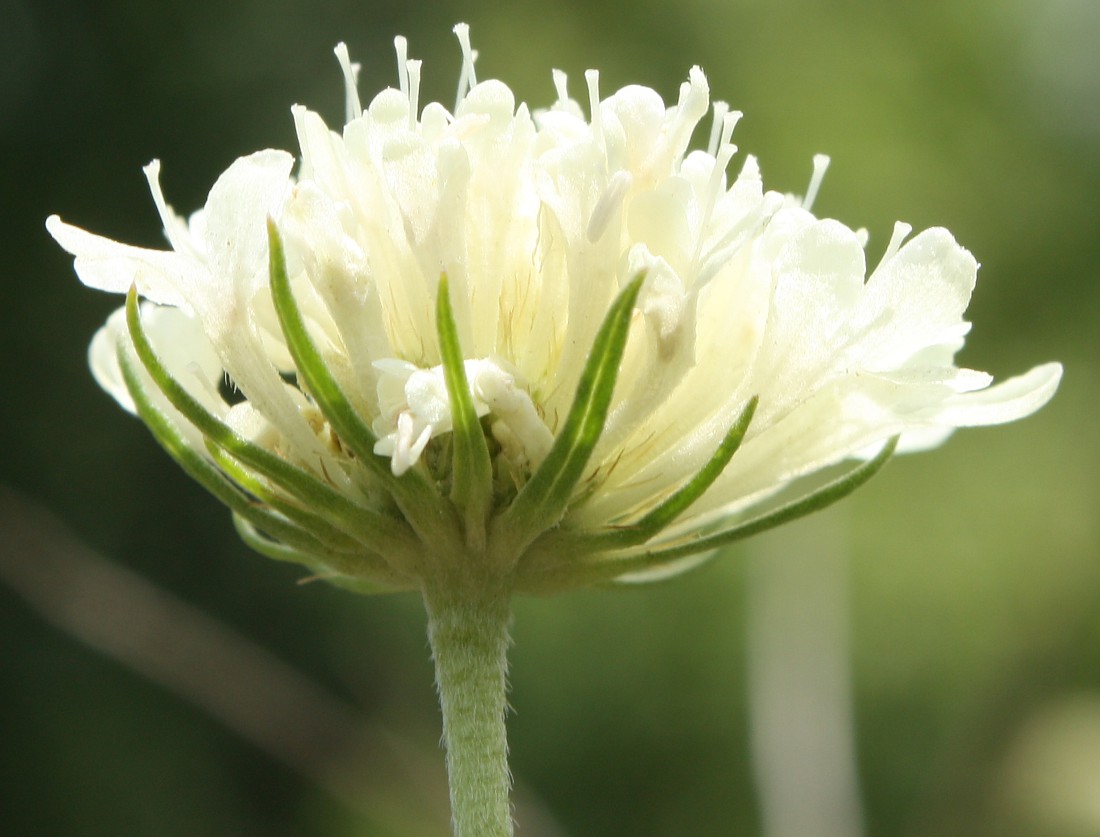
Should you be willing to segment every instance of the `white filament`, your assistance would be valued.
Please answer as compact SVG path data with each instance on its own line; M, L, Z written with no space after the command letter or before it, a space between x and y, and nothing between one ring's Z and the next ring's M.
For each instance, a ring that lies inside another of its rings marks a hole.
M349 122L362 116L362 108L357 89L358 72L362 68L360 64L351 62L346 44L341 42L333 49L337 57L343 74L345 86L345 122Z
M802 206L805 210L810 211L818 193L825 173L829 165L830 159L827 155L818 154L813 157L813 171L810 182L805 196L802 202Z

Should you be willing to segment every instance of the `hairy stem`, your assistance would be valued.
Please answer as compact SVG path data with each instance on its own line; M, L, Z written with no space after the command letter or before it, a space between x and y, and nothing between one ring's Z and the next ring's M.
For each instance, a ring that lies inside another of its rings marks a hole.
M511 779L508 765L505 721L506 705L507 652L511 617L509 594L446 585L424 591L429 633L441 706L455 837L511 837L513 831L509 798Z

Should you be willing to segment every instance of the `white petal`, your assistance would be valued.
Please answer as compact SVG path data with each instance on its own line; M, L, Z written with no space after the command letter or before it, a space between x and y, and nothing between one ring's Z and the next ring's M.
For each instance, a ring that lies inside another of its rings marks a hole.
M666 114L666 108L659 94L647 87L633 85L622 88L601 103L600 108L604 129L611 136L621 137L622 147L608 160L612 168L639 172L644 171L656 149L657 142Z
M180 288L193 283L194 274L205 271L201 264L191 257L170 252L152 250L125 245L65 223L57 215L48 217L46 224L47 230L62 247L75 257L74 266L81 281L90 288L125 294L134 284L143 297L159 304L178 306L186 306Z
M848 313L862 292L865 269L864 253L858 239L850 229L836 221L824 220L800 230L776 257L774 271L778 281L774 303L777 311L794 311L813 319L815 331L825 328L832 330L848 321Z
M204 407L218 417L224 413L226 406L217 390L225 374L217 354L196 317L174 308L157 306L146 303L141 308L143 328L154 350L170 374L192 394Z
M932 427L907 431L901 434L895 451L900 454L921 452L931 450L943 444L955 431L955 427ZM864 459L872 459L879 451L879 446L877 445L858 452L857 456Z
M207 250L212 261L212 271L218 282L250 283L261 284L267 276L267 221L269 217L277 217L290 188L289 176L295 160L287 152L268 150L237 159L220 177L210 191L204 210Z
M806 398L825 381L849 343L851 317L863 291L864 255L854 232L834 221L813 222L798 228L804 222L803 209L793 208L778 212L767 230L785 223L794 227L786 243L769 259L766 249L755 257L770 262L774 278L774 289L760 356L751 374L755 382L748 386L761 395L762 420L775 410L783 411L791 404Z
M456 112L456 118L461 119L473 116L488 116L490 124L497 130L502 129L511 119L516 109L514 94L507 85L497 80L489 80L478 84L469 91ZM474 124L482 123L481 120L476 120Z
M213 415L223 417L226 412L226 405L217 390L223 370L213 349L202 333L195 318L178 309L142 303L141 310L143 330L169 374ZM136 414L136 406L122 376L118 355L120 348L131 357L133 367L141 381L146 395L154 405L173 420L176 428L195 450L204 451L201 434L171 405L144 368L131 346L126 320L126 308L122 307L112 313L106 324L96 333L89 347L89 365L98 384L130 413Z
M136 406L124 382L118 360L119 340L128 340L126 324L126 309L122 307L113 312L106 324L97 331L89 345L88 356L89 366L97 383L127 411L136 415Z
M944 424L957 427L993 425L1014 421L1032 414L1045 405L1053 396L1061 380L1063 369L1060 363L1047 363L1034 368L1023 375L1011 378L983 391L959 394L948 398L938 415L938 420Z
M944 342L954 342L963 328L962 316L969 302L976 281L977 263L971 254L957 244L948 231L934 227L919 234L901 247L895 256L885 259L868 280L857 322L865 322L869 331L860 344L862 361L867 368L878 371L901 365L917 352Z

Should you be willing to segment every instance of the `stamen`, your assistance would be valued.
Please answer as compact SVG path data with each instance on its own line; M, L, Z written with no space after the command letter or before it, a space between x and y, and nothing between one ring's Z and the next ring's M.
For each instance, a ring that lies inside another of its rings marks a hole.
M689 79L681 85L678 102L672 117L667 124L667 139L663 145L672 159L678 159L683 155L689 144L691 136L699 122L707 111L709 102L709 86L704 73L699 66L693 66L689 72Z
M595 139L599 145L604 146L604 138L600 108L599 87L599 70L590 69L584 72L589 94L590 122Z
M717 198L717 193L722 176L724 175L733 156L737 150L737 146L730 142L735 127L743 115L741 111L734 111L723 115L720 135L717 147L717 152L712 152L716 159L715 165L711 175L711 181L709 185L708 206L712 207ZM709 223L709 210L708 209L707 219Z
M560 70L554 69L552 73L553 82L558 98L555 106L565 106L569 99L567 84L568 80L566 73Z
M187 231L186 222L172 210L165 200L159 180L160 160L153 159L143 170L166 236L173 249L177 252L193 254L194 249Z
M709 227L714 208L720 195L724 176L737 147L730 142L735 127L743 114L739 111L724 113L725 103L715 104L716 118L711 140L712 149L717 148L709 153L715 156L715 161L707 187L707 197L699 229L704 230ZM704 242L703 235L698 235L692 262L697 266L701 263ZM717 113L722 110L720 134Z
M407 45L407 39L401 35L394 38L394 44L397 60L399 87L401 93L408 96L409 90L409 83L407 65L408 60Z
M415 130L419 114L419 98L422 60L410 60L406 63L409 88L408 92L409 104L409 130Z
M891 238L883 255L878 265L875 270L879 269L889 260L895 256L904 240L912 230L912 225L899 221L895 223Z
M730 142L731 138L736 126L743 116L743 112L739 111L733 111L723 115L721 135L719 143L719 148L729 146L735 148Z
M453 30L459 41L463 57L463 66L460 76L455 110L457 111L467 92L477 84L474 66L477 54L471 49L468 24L460 23L455 26Z
M608 226L616 208L620 206L633 181L632 175L627 170L619 170L612 177L598 200L590 218L586 233L588 241L595 243L600 239Z
M818 193L822 181L831 159L826 155L818 154L813 157L813 171L810 183L805 196L802 202L802 208L808 211L810 211Z
M720 134L724 133L724 119L729 110L729 104L723 101L715 101L713 104L713 118L711 132L708 143L707 153L712 157L716 155L720 140Z
M784 201L783 196L775 192L768 192L757 206L736 224L699 259L702 263L698 271L694 287L701 288L711 280L755 232L770 220L772 216L782 208Z
M161 164L159 159L154 159L143 168L154 202L164 228L170 234L173 218L173 214L166 204L159 181L159 176Z
M358 75L361 68L360 64L351 62L346 43L341 42L335 47L334 52L340 64L343 73L345 85L345 122L349 122L362 116L362 106L357 90Z

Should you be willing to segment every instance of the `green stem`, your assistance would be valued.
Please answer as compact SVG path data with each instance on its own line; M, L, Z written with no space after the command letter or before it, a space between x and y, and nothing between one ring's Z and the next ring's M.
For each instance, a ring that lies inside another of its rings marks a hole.
M428 629L440 699L455 837L512 837L513 831L509 798L510 784L505 723L506 701L507 653L511 615L509 594L502 592L491 593L466 586L443 585L425 590L424 598L428 616Z

